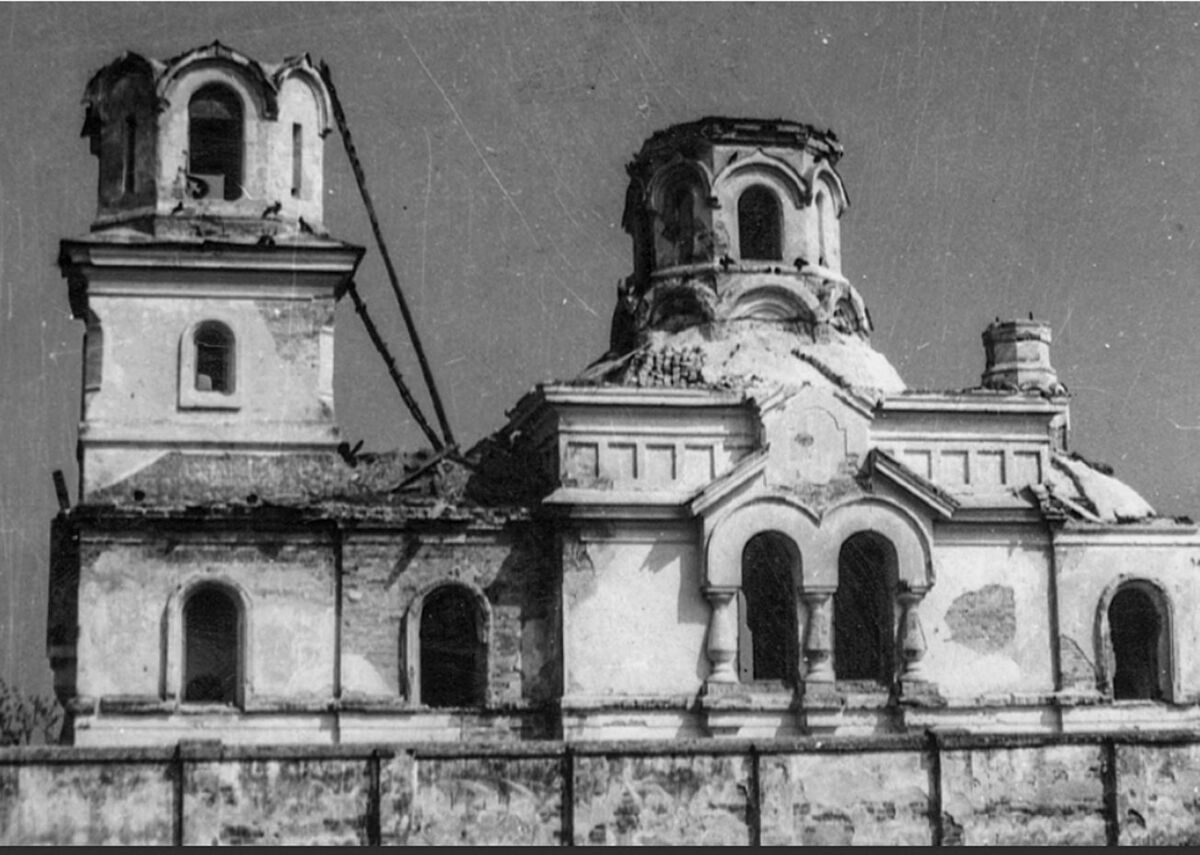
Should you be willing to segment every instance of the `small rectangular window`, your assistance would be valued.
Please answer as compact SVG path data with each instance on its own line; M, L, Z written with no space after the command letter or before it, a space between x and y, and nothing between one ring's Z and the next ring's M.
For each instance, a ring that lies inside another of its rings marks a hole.
M292 127L292 178L291 195L298 198L301 194L302 182L302 125L296 122Z
M134 116L127 116L125 123L123 172L123 188L125 193L132 193L135 189L136 163L136 120Z

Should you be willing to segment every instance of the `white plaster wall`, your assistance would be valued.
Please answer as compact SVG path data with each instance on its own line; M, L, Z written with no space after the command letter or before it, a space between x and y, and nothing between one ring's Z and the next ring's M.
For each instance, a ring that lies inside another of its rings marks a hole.
M1171 630L1173 637L1173 672L1176 702L1193 702L1200 697L1200 624L1192 617L1200 612L1200 536L1166 537L1160 534L1140 538L1124 533L1109 536L1063 537L1059 547L1059 571L1060 633L1078 645L1093 666L1101 658L1095 626L1103 595L1122 581L1140 579L1156 583L1168 597L1173 618Z
M180 659L177 605L181 591L204 580L224 581L240 587L248 599L244 695L248 702L266 697L295 699L332 698L335 618L332 562L325 550L301 547L290 557L270 557L253 546L235 547L227 543L177 547L189 550L188 557L167 553L164 542L147 546L105 544L92 561L84 560L80 578L77 694L86 698L113 695L159 698L175 693Z
M697 691L707 673L707 658L704 651L709 608L700 591L697 548L673 535L656 544L640 533L625 533L617 530L604 539L584 542L592 570L572 573L564 585L565 609L566 695L675 695Z
M769 408L762 417L765 442L769 448L770 460L767 472L767 483L786 486L801 483L823 484L840 475L847 476L846 461L851 456L861 462L869 449L869 424L867 418L841 401L826 388L807 386L790 392L777 406Z
M291 75L282 82L278 98L278 120L269 123L269 182L266 192L267 198L283 202L283 215L290 217L302 217L311 225L321 225L323 204L323 146L322 130L314 89L299 75ZM292 196L293 124L302 125L302 179L300 196Z
M99 317L105 334L102 383L88 409L90 421L117 421L144 424L166 419L218 427L229 420L271 422L326 420L328 416L318 396L319 335L315 332L292 359L280 358L265 315L286 308L282 301L278 307L249 300L206 298L110 297L92 295L91 307ZM177 411L181 339L194 324L208 319L224 321L237 336L237 392L242 404L238 411Z
M1045 535L1031 528L992 529L988 527L942 528L935 533L934 554L935 583L919 607L928 649L923 661L928 675L945 697L967 700L985 695L1003 693L1040 693L1054 690L1051 650L1051 628L1048 583L1050 571L1050 553ZM1012 640L994 649L957 640L946 615L950 611L989 586L1001 586L1012 591L1015 625Z

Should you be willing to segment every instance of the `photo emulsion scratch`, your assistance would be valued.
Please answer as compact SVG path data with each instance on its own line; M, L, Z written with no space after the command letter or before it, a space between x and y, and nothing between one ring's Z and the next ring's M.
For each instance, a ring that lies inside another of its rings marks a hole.
M6 844L689 845L1189 844L1200 840L1200 562L1199 385L1196 381L1200 206L1200 9L1186 5L782 4L109 4L0 7L9 38L0 168L0 391L7 443L0 461L0 841Z

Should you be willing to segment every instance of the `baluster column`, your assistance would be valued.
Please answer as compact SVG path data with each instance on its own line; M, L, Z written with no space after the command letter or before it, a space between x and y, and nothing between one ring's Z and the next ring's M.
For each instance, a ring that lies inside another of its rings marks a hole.
M803 652L807 667L805 681L809 683L830 683L834 682L831 601L833 590L825 588L807 588L801 592L801 596L805 604L807 615Z
M710 606L710 615L708 629L707 652L711 665L708 681L716 683L735 683L739 681L735 665L738 652L738 625L736 596L739 588L732 586L710 586L703 589Z
M900 679L904 683L914 683L927 682L923 659L927 648L926 641L919 615L918 607L926 592L920 589L903 587L896 593L902 609L900 622L899 643L902 671Z

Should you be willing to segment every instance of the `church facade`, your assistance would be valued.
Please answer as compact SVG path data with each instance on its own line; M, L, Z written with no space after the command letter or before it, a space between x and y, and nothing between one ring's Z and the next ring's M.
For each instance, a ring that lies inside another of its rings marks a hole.
M836 168L843 151L834 134L792 121L709 117L655 133L632 160L623 223L633 242L633 270L618 291L609 350L574 379L537 386L513 407L507 426L462 454L356 454L339 440L332 393L334 306L350 289L364 249L329 236L322 218L323 145L333 112L327 88L307 57L265 65L216 43L163 62L128 53L97 73L87 87L85 134L99 163L99 206L90 234L61 244L73 315L85 324L79 503L54 521L48 649L76 745L159 744L201 738L243 743L840 736L942 729L1008 733L1192 728L1197 721L1200 533L1190 520L1162 518L1132 489L1070 449L1069 397L1051 365L1049 325L1034 318L993 322L983 333L985 371L977 386L942 393L911 389L872 344L865 299L842 273L839 227L849 200Z

